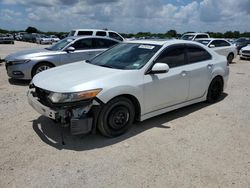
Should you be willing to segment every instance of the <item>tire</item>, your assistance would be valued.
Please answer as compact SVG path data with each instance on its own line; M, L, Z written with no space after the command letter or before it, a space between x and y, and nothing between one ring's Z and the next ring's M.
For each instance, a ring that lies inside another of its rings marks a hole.
M97 125L98 129L103 136L110 137L116 137L123 134L131 127L135 117L135 110L134 106L130 100L124 97L118 97L116 98L115 98L110 101L102 108L97 121Z
M231 64L234 58L234 56L231 52L227 57L227 60L229 64Z
M222 94L223 90L223 82L221 78L219 77L215 77L211 82L208 89L207 98L207 102L212 103L213 103L219 100Z
M51 68L54 67L52 64L48 63L44 62L46 63L40 63L36 65L35 66L32 71L32 78L37 74L43 71Z

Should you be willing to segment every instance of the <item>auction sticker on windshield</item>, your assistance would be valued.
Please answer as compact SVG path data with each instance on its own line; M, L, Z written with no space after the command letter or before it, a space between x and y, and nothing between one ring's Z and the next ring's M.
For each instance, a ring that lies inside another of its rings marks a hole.
M151 50L155 48L155 46L149 45L141 45L137 48L150 49Z

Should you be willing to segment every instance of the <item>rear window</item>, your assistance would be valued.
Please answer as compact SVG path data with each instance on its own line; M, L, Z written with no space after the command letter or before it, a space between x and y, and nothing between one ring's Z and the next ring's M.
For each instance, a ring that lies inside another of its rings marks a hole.
M109 37L110 37L117 40L123 41L123 39L117 34L113 32L109 32Z
M93 31L78 31L78 35L77 33L78 36L83 35L87 35L88 36L93 34Z

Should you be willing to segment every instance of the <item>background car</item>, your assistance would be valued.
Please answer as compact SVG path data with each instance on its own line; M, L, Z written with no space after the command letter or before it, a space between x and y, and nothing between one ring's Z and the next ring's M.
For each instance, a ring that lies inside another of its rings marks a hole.
M97 128L104 136L111 137L119 136L127 131L132 125L134 121L141 121L175 109L203 101L214 102L218 101L227 83L229 72L229 67L225 58L202 44L195 42L179 40L159 41L138 40L121 43L106 51L85 63L77 62L72 64L66 65L42 72L34 77L28 93L28 100L30 105L37 111L43 115L62 123L64 127L69 126L72 134L78 134L87 133Z
M239 55L240 53L240 59L250 59L250 45L249 45L247 46L246 46L242 48L241 49Z
M249 43L250 45L250 38L246 38L242 37L238 39L233 42L234 45L236 46L238 54L239 54L240 51L242 47L244 47L248 45Z
M7 71L8 76L17 79L24 79L28 80L32 78L36 74L44 70L57 66L82 60L87 60L106 50L110 47L120 42L120 41L113 39L105 37L99 37L86 36L82 37L69 37L62 40L47 48L43 49L36 49L18 52L13 54L9 55L4 59Z
M205 33L187 33L183 35L182 35L181 39L184 40L196 40L202 38L210 38L209 34Z
M228 63L232 63L233 59L237 56L237 50L235 46L226 40L222 39L209 38L205 39L199 39L195 41L202 43L210 48L212 48L215 52L219 53L219 54L227 57Z
M75 29L71 31L68 35L69 36L98 36L109 37L117 40L124 41L124 39L121 35L114 31L108 30L91 29Z
M57 37L58 36L53 35L50 35L50 37L52 40L52 42L57 42L61 40Z
M0 34L0 44L14 44L14 37L10 34Z
M41 44L52 44L53 43L53 39L51 37L44 35L38 35L36 38L36 43Z

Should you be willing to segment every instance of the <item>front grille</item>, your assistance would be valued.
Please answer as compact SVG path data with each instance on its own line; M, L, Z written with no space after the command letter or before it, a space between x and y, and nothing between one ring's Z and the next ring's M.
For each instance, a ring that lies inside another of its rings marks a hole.
M49 91L41 89L41 88L36 87L35 90L36 96L38 97L39 103L40 101L43 105L47 106L51 106L49 105L51 104L48 97L50 93Z
M249 53L250 55L250 50L243 50L242 53Z

